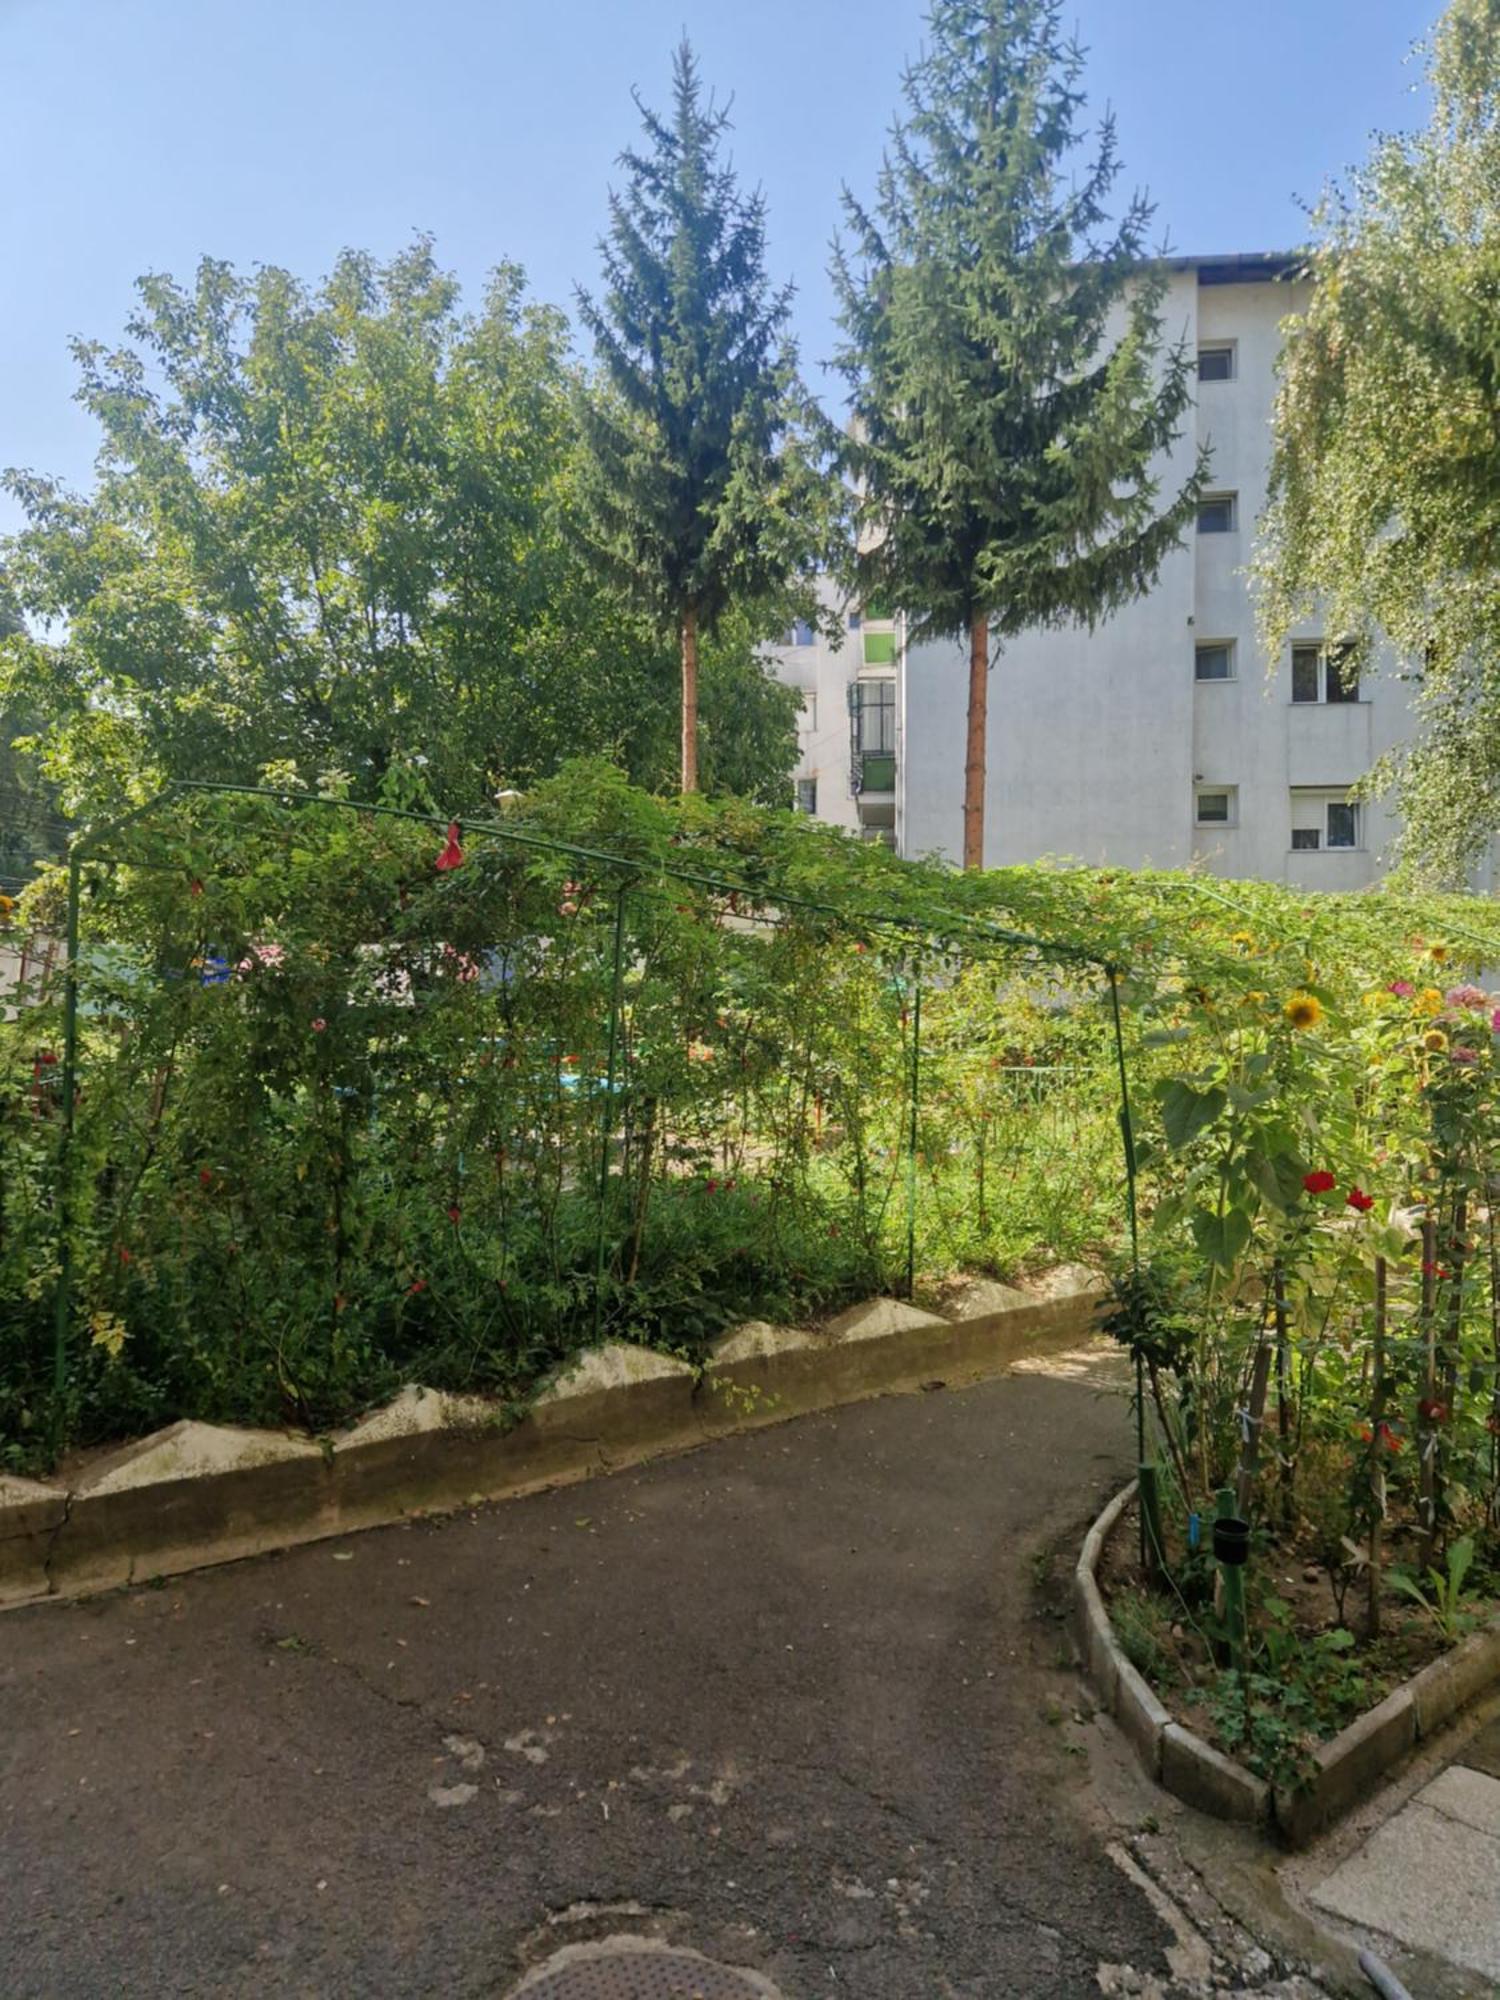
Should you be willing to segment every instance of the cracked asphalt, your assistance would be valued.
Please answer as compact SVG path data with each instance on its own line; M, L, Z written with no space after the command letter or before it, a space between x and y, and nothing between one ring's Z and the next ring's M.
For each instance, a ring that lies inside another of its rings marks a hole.
M1115 1834L1091 1803L1059 1608L1042 1583L1047 1547L1069 1545L1131 1459L1125 1402L1094 1380L1017 1372L981 1387L866 1403L729 1440L582 1486L329 1542L83 1603L35 1606L0 1621L0 1990L9 1996L241 1994L502 1995L551 1949L610 1932L652 1935L766 1975L791 1999L962 2000L1166 1989L1172 1933L1149 1894L1106 1851Z

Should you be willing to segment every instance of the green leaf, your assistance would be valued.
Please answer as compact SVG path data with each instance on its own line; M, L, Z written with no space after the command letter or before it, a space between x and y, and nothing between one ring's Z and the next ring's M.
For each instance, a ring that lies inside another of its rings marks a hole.
M1218 1085L1201 1091L1180 1079L1170 1079L1157 1086L1157 1094L1167 1139L1174 1149L1180 1150L1216 1121L1226 1107L1227 1093Z

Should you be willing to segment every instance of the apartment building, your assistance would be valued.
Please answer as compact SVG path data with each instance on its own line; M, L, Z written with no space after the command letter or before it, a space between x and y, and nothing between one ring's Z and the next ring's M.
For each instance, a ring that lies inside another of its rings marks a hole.
M886 609L850 603L825 584L822 594L828 621L837 628L835 638L807 623L796 624L773 651L778 676L802 694L795 800L798 809L872 839L896 843L898 671L900 628Z
M1341 673L1338 637L1313 620L1297 630L1277 661L1266 661L1257 642L1247 568L1266 491L1280 322L1307 299L1287 256L1261 253L1170 259L1163 314L1168 339L1184 338L1196 356L1196 406L1159 470L1164 494L1188 475L1199 443L1212 447L1211 487L1182 546L1168 556L1150 593L1094 629L1039 630L1004 642L991 671L984 859L989 866L1052 857L1125 865L1184 866L1332 891L1364 887L1384 868L1396 822L1382 805L1351 800L1350 788L1411 729L1406 687L1388 658L1358 684ZM805 734L802 802L821 816L891 834L902 854L959 857L967 688L966 649L959 641L903 643L900 627L883 621L878 665L847 649L783 649L780 671L817 681L816 727ZM826 692L841 677L848 687L851 757L848 795L831 778ZM881 744L875 775L891 778L892 794L864 792L857 748L868 736ZM890 694L860 686L870 674L890 678Z

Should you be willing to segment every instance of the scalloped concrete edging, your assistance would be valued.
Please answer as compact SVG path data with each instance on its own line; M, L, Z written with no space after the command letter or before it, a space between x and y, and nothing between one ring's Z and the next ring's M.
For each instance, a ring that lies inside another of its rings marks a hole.
M736 1431L932 1382L958 1384L1001 1372L1012 1360L1092 1334L1104 1285L1094 1272L1065 1264L1022 1289L980 1281L968 1283L939 1314L885 1297L858 1304L817 1332L750 1321L721 1338L703 1374L660 1352L614 1343L585 1351L551 1380L519 1421L499 1400L407 1386L389 1403L333 1437L182 1422L81 1464L68 1480L30 1481L0 1475L0 1607L120 1586L408 1517L567 1484Z
M1290 1845L1299 1846L1344 1813L1421 1740L1448 1723L1464 1706L1500 1684L1500 1616L1429 1665L1315 1751L1315 1775L1306 1787L1275 1789L1173 1719L1119 1646L1097 1585L1096 1568L1103 1546L1137 1491L1133 1481L1106 1506L1086 1536L1074 1574L1075 1632L1085 1670L1102 1707L1114 1716L1150 1777L1183 1802L1220 1819L1274 1827Z

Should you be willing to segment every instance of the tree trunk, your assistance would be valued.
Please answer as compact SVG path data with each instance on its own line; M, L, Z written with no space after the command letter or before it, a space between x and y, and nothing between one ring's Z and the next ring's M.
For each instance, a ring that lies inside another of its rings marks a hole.
M963 868L976 869L983 866L987 706L989 659L989 619L987 611L977 610L971 616L967 733L963 817Z
M684 794L698 790L698 626L696 606L690 603L683 608L680 629L682 675L681 751L681 789Z

